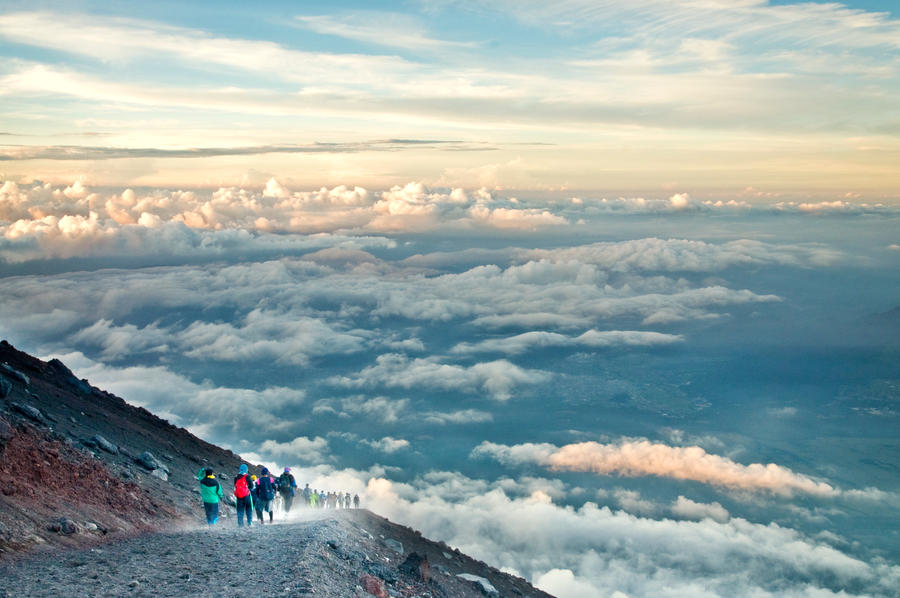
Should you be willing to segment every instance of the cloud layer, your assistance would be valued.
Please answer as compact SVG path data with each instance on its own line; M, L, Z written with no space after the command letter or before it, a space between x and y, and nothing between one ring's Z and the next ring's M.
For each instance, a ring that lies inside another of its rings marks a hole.
M576 508L557 505L553 497L565 496L566 486L549 479L500 480L492 483L453 472L435 471L404 484L364 472L307 467L293 470L300 480L309 480L314 487L346 489L361 496L363 505L471 554L531 580L546 591L565 597L624 596L702 596L711 598L790 597L887 596L900 578L900 570L881 562L867 563L839 550L840 538L816 539L786 527L761 524L730 516L718 503L703 504L682 496L671 506L647 504L651 510L670 510L679 517L658 519L588 502Z
M742 465L722 456L711 454L699 446L675 447L642 440L606 444L591 442L572 444L561 447L529 444L509 446L484 442L473 451L473 456L489 456L505 463L534 463L558 470L590 472L602 475L639 476L654 476L693 481L734 490L765 492L787 495L798 493L827 497L837 496L840 491L828 483L818 481L773 463Z

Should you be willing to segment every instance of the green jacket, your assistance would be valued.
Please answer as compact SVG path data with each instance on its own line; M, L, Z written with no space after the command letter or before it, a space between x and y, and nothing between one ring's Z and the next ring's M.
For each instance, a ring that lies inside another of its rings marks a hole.
M221 485L214 476L205 476L205 468L201 468L196 477L200 482L201 496L203 503L218 503L223 497L223 493Z

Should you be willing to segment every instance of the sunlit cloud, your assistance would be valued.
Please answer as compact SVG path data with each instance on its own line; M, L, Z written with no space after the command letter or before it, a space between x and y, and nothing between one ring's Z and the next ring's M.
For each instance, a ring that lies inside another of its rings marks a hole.
M677 447L641 440L607 444L592 442L572 444L557 448L551 445L524 445L508 446L484 442L473 451L473 456L489 456L508 464L535 463L557 470L592 472L601 475L618 475L631 477L654 476L694 481L730 489L757 491L789 496L798 493L828 497L839 496L840 490L831 485L773 463L765 464L755 463L744 465L711 453L698 446Z

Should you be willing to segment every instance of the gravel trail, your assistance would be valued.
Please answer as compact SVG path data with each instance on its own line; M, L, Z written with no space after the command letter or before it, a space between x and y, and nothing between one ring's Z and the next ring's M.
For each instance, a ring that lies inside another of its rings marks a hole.
M0 598L113 597L157 598L161 596L203 598L235 598L248 596L346 598L371 598L372 594L385 598L465 598L489 595L548 597L519 578L513 577L423 537L414 530L397 525L364 510L351 510L343 512L305 513L299 519L238 528L233 518L221 521L216 526L194 525L175 531L146 534L92 548L39 553L0 564ZM432 564L429 574L406 570L402 564L412 551L428 557ZM456 576L462 572L490 579L498 589L488 594L476 583ZM371 594L363 590L364 578L377 578L380 589ZM407 548L397 553L399 544Z
M320 572L324 561L321 550L328 540L339 541L347 538L334 519L237 528L232 522L210 528L198 527L177 532L149 534L94 549L62 552L53 558L31 558L8 564L1 569L6 582L0 596L58 597L62 596L133 597L188 596L203 598L257 595L282 596L355 596L355 581L322 576Z

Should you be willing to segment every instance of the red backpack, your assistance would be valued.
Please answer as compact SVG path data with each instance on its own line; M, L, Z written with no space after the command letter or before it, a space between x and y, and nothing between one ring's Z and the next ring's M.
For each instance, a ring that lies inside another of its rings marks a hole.
M250 494L249 486L248 488L247 473L238 477L235 481L235 489L234 494L236 498L244 498Z

